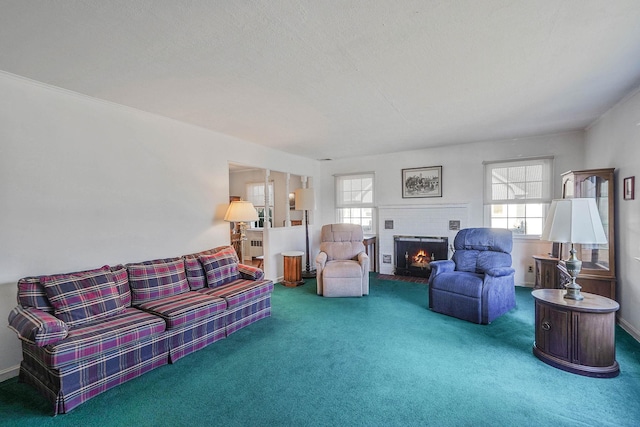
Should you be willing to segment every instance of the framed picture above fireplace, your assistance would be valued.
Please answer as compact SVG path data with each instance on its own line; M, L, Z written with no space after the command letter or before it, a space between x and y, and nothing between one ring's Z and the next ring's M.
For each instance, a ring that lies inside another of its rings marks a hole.
M429 167L402 169L402 198L415 198L442 197L442 166L431 166Z

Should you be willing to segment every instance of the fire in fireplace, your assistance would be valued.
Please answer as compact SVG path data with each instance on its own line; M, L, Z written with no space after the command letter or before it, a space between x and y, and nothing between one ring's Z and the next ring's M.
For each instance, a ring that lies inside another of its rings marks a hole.
M431 270L429 265L431 261L448 259L448 237L409 236L394 236L395 266L395 275L422 277L429 277Z

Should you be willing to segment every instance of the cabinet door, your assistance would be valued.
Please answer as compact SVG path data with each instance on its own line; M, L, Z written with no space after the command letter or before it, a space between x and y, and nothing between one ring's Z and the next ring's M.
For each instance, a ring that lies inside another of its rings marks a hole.
M611 279L615 288L615 266L614 199L614 168L565 172L562 176L563 186L562 190L563 198L594 198L608 243L603 245L587 244L576 244L577 257L582 261L582 269L579 277L586 276L592 276ZM560 258L564 260L568 258L570 245L563 243Z
M548 289L552 289L556 287L556 264L549 262L543 262L541 266L541 278L542 286Z
M576 356L576 363L588 366L612 366L615 362L615 312L609 313L576 313L576 333L579 338L577 341Z
M581 177L579 181L579 191L580 197L595 199L608 243L603 245L577 245L579 253L578 257L582 262L582 271L586 274L591 274L605 276L609 276L614 275L612 271L614 264L609 251L612 241L613 231L611 225L613 213L609 206L613 206L612 181L603 175L598 174Z
M543 352L566 361L570 361L571 357L571 345L569 337L570 336L571 318L570 313L564 310L558 310L540 303L536 300L536 344Z

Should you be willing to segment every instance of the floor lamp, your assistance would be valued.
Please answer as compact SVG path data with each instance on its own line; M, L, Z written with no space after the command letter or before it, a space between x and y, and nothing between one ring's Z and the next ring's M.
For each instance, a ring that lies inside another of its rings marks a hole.
M241 257L245 258L245 247L244 243L247 239L246 234L247 223L249 222L258 221L258 215L256 210L252 203L248 201L232 201L229 206L225 215L224 220L230 222L238 223L240 231L241 251L242 252ZM241 264L244 260L240 260Z
M309 234L308 227L309 229L309 211L315 209L315 200L313 188L300 188L295 190L295 210L304 210L305 220L306 250L306 269L302 271L302 278L312 278L316 276L316 270L311 268L310 263Z
M571 244L570 256L565 262L567 271L573 280L565 286L567 290L564 299L580 300L584 298L580 293L581 286L575 282L581 270L582 262L576 256L575 244L606 244L607 240L595 201L593 198L553 199L540 240Z

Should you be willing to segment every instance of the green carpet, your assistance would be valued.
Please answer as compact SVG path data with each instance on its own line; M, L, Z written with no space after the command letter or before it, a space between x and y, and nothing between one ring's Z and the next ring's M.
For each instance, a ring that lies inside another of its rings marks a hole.
M369 297L332 299L316 296L314 279L295 289L277 285L272 298L273 315L169 366L162 367L96 397L67 414L51 418L49 405L31 388L12 379L0 384L0 425L5 426L282 426L414 426L419 425L452 426L640 426L640 344L616 326L617 358L622 372L614 379L596 379L571 374L546 365L532 355L534 312L530 289L517 288L517 308L488 325L477 325L428 311L426 285L372 278Z

